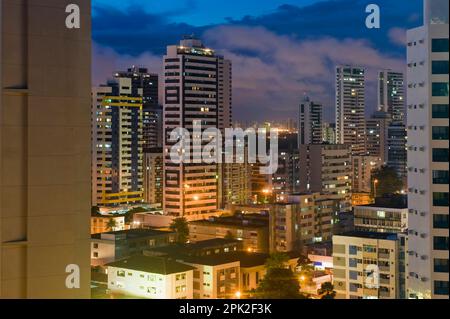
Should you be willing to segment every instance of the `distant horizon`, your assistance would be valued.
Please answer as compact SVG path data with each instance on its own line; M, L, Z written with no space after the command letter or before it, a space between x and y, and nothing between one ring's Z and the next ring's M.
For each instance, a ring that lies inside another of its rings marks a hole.
M406 64L405 30L420 25L422 20L422 0L408 0L408 6L401 5L402 1L378 0L381 11L381 29L366 29L364 22L366 17L365 8L371 1L361 0L342 0L332 1L310 0L269 0L259 7L250 5L254 0L244 3L233 0L226 5L206 3L202 0L173 1L169 3L157 4L141 0L135 0L125 6L116 1L93 0L93 84L97 85L103 82L115 72L133 65L145 66L151 72L161 74L162 58L167 46L177 44L184 35L194 34L208 46L233 62L233 100L234 120L243 121L281 120L296 117L302 97L306 94L313 100L323 104L325 121L334 121L334 67L340 63L364 67L367 71L366 80L366 118L377 110L376 91L377 70L388 69L405 73ZM225 18L221 17L229 9L233 14ZM212 17L208 12L216 12Z

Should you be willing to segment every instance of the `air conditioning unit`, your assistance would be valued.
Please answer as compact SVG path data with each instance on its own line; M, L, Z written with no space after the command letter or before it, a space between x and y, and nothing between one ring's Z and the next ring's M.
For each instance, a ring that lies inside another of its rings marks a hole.
M420 235L421 238L426 238L427 236L427 234L423 233L421 234Z
M428 214L425 212L421 212L420 215L422 217L424 217Z
M428 256L424 255L423 254L420 258L422 259L420 260L427 260L428 258Z

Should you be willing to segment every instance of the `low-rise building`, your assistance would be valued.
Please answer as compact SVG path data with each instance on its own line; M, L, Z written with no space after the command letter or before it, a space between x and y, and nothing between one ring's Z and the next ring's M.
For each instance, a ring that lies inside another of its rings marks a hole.
M102 233L110 231L118 231L125 230L126 227L125 222L125 216L121 215L109 215L93 214L91 217L91 234L95 234Z
M400 265L402 264L401 259L405 257L400 253L402 249L397 234L366 232L355 232L357 231L333 236L333 282L337 299L397 299L405 293L401 291L400 279L403 275Z
M127 257L137 254L141 254L143 250L148 248L167 245L176 241L176 233L169 231L164 231L148 229L132 229L123 231L100 233L102 234L95 234L91 236L91 266L100 266Z
M108 284L108 288L111 293L134 297L154 299L193 299L193 277L194 267L165 258L139 255L138 255L107 264Z
M406 201L392 202L383 204L379 202L371 205L355 206L354 209L354 220L355 230L363 231L393 233L406 232L408 225L408 207Z
M217 217L212 217L208 219L193 221L189 223L190 236L189 237L190 241L194 242L217 238L228 238L235 239L242 241L244 250L251 252L269 252L269 216L262 214L237 214L233 216Z

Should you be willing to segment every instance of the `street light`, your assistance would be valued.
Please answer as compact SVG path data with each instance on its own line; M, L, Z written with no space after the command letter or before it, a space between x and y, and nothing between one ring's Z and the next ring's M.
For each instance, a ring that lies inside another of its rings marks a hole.
M374 198L376 198L377 197L376 192L376 187L379 182L378 179L374 179L374 183L373 181L374 185Z

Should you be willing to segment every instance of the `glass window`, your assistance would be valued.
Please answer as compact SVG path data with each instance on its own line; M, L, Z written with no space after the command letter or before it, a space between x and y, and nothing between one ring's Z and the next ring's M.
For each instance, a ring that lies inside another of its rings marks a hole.
M448 229L449 227L449 215L439 214L434 214L433 217L433 227L439 229Z
M449 162L449 149L447 148L434 148L432 152L433 162Z
M434 193L433 194L433 206L444 207L449 206L449 193L440 192L436 192Z
M437 295L449 295L449 282L447 281L435 281L434 284L434 293Z
M445 170L433 170L432 175L433 173L433 184L448 184L449 182L449 172Z
M448 140L449 138L449 127L447 126L433 126L432 131L432 136L433 140Z
M349 274L349 278L353 280L357 280L358 278L358 272L356 271L350 271Z
M445 39L432 39L432 52L449 52L449 40L444 38Z
M438 272L447 273L449 272L449 260L447 259L434 259L434 272Z
M436 236L434 237L433 238L433 249L436 250L448 250L449 248L449 239L448 237Z
M357 259L353 258L350 258L349 261L349 267L356 268L357 266Z
M349 248L349 254L352 255L356 255L357 253L357 247L352 245L350 245Z
M447 82L435 82L437 83L432 83L432 96L439 97L445 97L449 96L449 83Z
M432 61L432 74L449 74L449 61Z
M441 118L449 118L449 105L447 104L433 104L432 107L432 117L436 119Z

